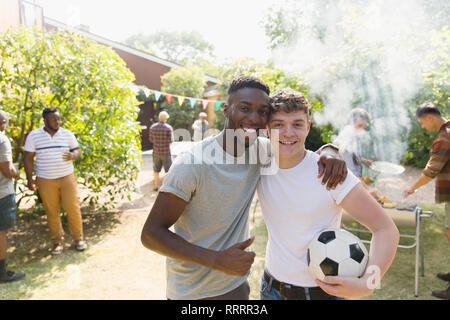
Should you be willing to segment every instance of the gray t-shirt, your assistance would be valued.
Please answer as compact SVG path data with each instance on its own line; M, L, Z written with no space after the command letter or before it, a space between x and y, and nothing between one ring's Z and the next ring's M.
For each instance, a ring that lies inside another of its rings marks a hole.
M206 248L218 251L226 249L237 243L249 239L249 233L248 214L260 175L259 165L251 161L247 164L243 163L243 158L235 158L224 152L214 136L197 143L191 150L179 156L174 162L165 178L160 191L174 194L188 202L184 211L174 226L175 233L191 243ZM167 274L167 297L174 300L179 299L198 299L220 295L228 292L240 286L246 279L248 275L244 277L233 276L198 265L173 259L167 258L166 266Z
M12 155L11 144L8 138L4 134L3 132L0 132L0 162L12 162ZM13 180L8 178L4 176L0 170L0 199L15 193Z

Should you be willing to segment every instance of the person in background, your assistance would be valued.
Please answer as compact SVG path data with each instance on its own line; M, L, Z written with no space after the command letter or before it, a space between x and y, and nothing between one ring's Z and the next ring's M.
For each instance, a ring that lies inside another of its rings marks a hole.
M45 108L42 113L44 121L44 126L30 132L25 141L24 165L27 179L28 188L33 191L38 190L46 213L53 246L51 250L51 255L60 255L63 249L64 232L62 226L60 216L61 205L67 214L70 233L77 251L84 251L87 247L83 237L83 228L77 182L77 177L74 172L73 160L78 159L81 155L80 147L73 133L65 128L60 127L60 115L56 108ZM33 163L36 156L36 179L33 179Z
M161 111L158 116L159 121L151 126L149 130L149 140L153 145L153 155L154 187L153 191L158 191L160 184L160 179L159 174L163 166L166 173L168 172L172 164L170 145L174 140L173 127L166 123L169 118L169 114L165 111Z
M444 203L445 211L445 224L447 240L450 242L450 121L443 117L437 107L432 102L426 102L416 109L416 117L422 128L430 132L438 132L432 144L429 160L421 175L410 188L404 191L404 195L408 196L412 194L421 187L436 178L435 189L435 203ZM432 291L432 295L441 299L450 300L450 286L445 290ZM450 272L446 273L438 273L438 278L445 281L450 284Z
M348 169L357 177L362 180L362 184L377 201L379 198L376 192L373 188L370 188L362 178L363 174L363 165L369 167L372 163L371 161L363 157L363 145L370 139L367 130L366 132L367 125L370 120L370 116L367 111L361 108L355 108L351 110L350 117L350 123L343 128L334 142L339 148L343 158L345 161Z
M19 179L19 173L18 168L15 168L12 162L12 155L11 144L5 132L9 119L7 113L0 109L0 283L11 282L21 280L27 275L7 270L6 265L7 241L7 230L14 226L16 219L16 214L17 208L15 198L15 193L13 179Z
M208 126L207 115L205 112L201 112L200 114L199 112L199 119L195 120L192 126L193 131L194 129L193 141L197 142L203 140L206 136L208 130Z

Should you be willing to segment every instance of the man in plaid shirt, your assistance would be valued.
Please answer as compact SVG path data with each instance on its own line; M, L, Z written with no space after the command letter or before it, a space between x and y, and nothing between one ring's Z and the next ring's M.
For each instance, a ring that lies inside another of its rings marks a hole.
M173 129L170 125L166 123L170 115L165 111L161 111L158 117L159 121L151 126L149 130L149 139L153 146L153 160L154 182L154 191L157 191L159 187L159 173L163 165L166 173L168 172L172 163L170 148L170 144L174 141Z
M446 227L446 237L450 242L450 121L443 117L438 109L433 103L428 102L421 105L416 112L416 116L423 129L432 132L439 130L437 135L432 144L431 155L427 164L421 175L411 188L405 191L406 196L414 193L417 189L426 184L436 177L436 184L435 199L436 203L445 203L445 211L446 217L445 221ZM450 285L447 290L433 291L431 295L443 299L450 300ZM448 273L440 273L436 276L441 279L450 283L450 272Z

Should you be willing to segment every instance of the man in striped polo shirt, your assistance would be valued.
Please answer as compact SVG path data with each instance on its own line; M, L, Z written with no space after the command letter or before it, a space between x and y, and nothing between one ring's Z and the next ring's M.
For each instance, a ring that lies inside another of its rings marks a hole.
M81 153L77 140L72 132L60 126L60 116L56 108L45 108L43 112L44 126L30 132L25 143L24 165L28 182L28 188L33 191L38 190L47 216L48 224L53 245L51 253L55 255L60 254L63 249L62 243L64 234L60 218L60 212L61 204L67 214L70 234L75 243L76 250L81 251L86 250L86 245L83 239L83 231L81 214L78 193L77 180L72 161L80 157ZM34 157L36 157L36 179L33 179L33 165Z
M450 121L443 117L437 107L432 102L428 102L421 105L416 111L416 117L422 128L430 132L438 131L438 132L432 144L431 155L429 160L422 174L412 186L404 192L406 196L412 194L420 187L428 183L434 178L436 178L435 203L444 203L445 213L446 217L445 220L446 236L448 241L450 241ZM432 295L438 298L450 300L450 273L440 273L436 276L449 284L447 290L436 290L432 292Z

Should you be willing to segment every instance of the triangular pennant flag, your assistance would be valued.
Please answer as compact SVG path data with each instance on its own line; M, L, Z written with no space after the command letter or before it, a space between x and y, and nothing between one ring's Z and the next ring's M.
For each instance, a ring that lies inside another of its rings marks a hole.
M195 98L189 98L191 107L193 109L196 103L197 99Z
M185 97L178 96L178 100L179 106L182 106L183 102L185 99Z
M208 100L203 100L202 98L202 105L204 110L206 110L207 106L208 106L209 102Z
M161 95L161 92L157 91L154 91L155 101L158 101Z
M172 99L172 95L170 94L166 94L166 100L168 104L170 104Z
M216 101L215 106L216 106L216 110L219 110L222 104L222 102L220 101Z

